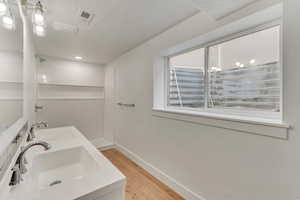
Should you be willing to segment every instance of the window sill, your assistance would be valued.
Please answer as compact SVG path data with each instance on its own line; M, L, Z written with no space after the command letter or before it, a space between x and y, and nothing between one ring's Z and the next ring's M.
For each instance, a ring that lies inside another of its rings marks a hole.
M177 120L191 123L195 123L203 125L232 130L252 134L265 136L282 139L288 139L288 129L291 128L289 124L282 122L278 120L269 120L258 118L241 117L233 116L222 114L202 112L191 111L171 109L161 109L153 108L153 116L157 117Z

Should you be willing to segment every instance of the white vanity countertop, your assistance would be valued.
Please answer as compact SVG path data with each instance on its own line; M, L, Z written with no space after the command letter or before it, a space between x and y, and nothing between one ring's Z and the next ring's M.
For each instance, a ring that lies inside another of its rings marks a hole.
M79 198L97 191L97 195L101 195L112 191L116 188L125 187L126 181L125 176L88 141L75 127L64 127L60 128L48 129L41 130L36 132L37 138L35 141L46 141L53 147L49 150L44 152L43 147L39 146L34 147L28 150L26 154L26 158L28 162L27 166L28 172L22 176L24 181L17 185L11 188L7 196L6 200L52 200L56 199L63 200L70 200ZM63 179L65 176L66 182L62 181L62 185L56 185L49 187L49 183L43 180L51 180L51 173L52 175ZM44 175L39 168L43 168L48 173ZM40 185L47 183L45 187ZM59 167L59 171L54 170ZM67 178L72 179L70 182Z

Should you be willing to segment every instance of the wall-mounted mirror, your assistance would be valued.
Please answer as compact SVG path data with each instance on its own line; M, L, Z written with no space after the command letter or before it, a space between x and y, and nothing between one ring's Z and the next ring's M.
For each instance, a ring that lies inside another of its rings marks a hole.
M23 57L22 48L23 32L22 28L23 28L16 0L0 0L0 134L10 127L12 124L22 117L23 105Z

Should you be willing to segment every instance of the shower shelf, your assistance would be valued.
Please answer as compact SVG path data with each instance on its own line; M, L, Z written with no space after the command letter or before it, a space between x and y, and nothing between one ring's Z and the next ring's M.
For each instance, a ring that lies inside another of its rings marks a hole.
M103 97L40 97L37 99L42 100L102 100L105 98Z
M19 81L15 81L5 80L0 80L0 84L23 84L23 82Z
M45 83L39 82L39 85L52 86L59 86L74 87L93 87L100 88L104 88L104 86L102 85L93 85L85 84L87 85L81 84L77 84L61 83Z

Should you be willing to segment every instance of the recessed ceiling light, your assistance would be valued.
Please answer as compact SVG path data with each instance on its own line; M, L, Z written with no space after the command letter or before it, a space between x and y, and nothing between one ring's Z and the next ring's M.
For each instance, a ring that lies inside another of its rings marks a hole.
M82 60L82 57L80 56L75 56L75 59L78 60Z
M250 64L254 64L256 61L257 60L254 59L250 60Z

